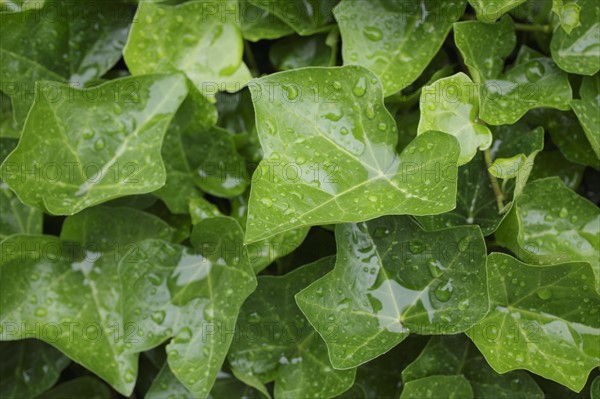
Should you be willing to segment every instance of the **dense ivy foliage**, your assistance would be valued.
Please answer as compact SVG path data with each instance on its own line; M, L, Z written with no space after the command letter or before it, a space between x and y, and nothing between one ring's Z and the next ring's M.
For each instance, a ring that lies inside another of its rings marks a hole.
M0 0L0 398L276 398L600 398L600 116L600 1L588 0Z

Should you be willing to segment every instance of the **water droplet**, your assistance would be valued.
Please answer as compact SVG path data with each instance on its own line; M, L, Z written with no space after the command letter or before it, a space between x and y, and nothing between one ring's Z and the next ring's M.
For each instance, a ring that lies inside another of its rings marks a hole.
M540 289L536 292L538 297L543 300L547 300L551 298L552 294L552 291L548 288L544 288Z
M252 323L256 323L260 322L261 318L259 314L257 312L253 312L249 314L248 314L246 318L247 322ZM322 292L322 289L321 290Z
M346 127L342 127L340 130L340 134L345 135L346 135L350 132L349 131Z
M383 37L383 33L382 32L379 28L373 26L364 28L363 33L365 37L372 41L379 41Z
M372 104L368 104L366 109L365 111L365 115L368 117L366 118L372 119L375 117L375 113L374 108Z
M182 23L184 22L184 18L180 15L177 15L175 18L176 22L178 23Z
M366 84L367 86L366 80L364 77L360 77L353 89L353 94L358 97L363 97L366 92Z
M527 79L531 82L535 82L539 80L544 74L545 70L544 66L538 61L532 61L527 67L525 73Z
M550 222L554 221L554 217L552 215L548 214L546 216L545 214L544 220L548 222Z
M153 273L149 273L147 277L151 284L157 286L161 284L163 280L163 278L161 275Z
M96 150L100 150L104 149L105 145L104 139L100 138L95 142L94 147Z
M287 94L288 99L291 100L295 100L299 95L299 91L296 85L283 85L283 87Z
M262 198L261 201L262 204L268 208L270 208L273 204L271 199L267 198Z
M563 218L567 217L569 212L568 211L567 209L563 207L560 211L559 215L562 219Z
M448 279L448 282L444 284L443 282L438 285L435 290L435 295L437 299L441 302L447 302L451 298L453 291L452 281Z
M47 313L47 309L42 307L40 307L35 309L34 314L35 316L42 317L46 315Z
M432 258L427 262L428 268L431 274L434 278L436 278L442 275L445 268L440 261Z
M578 221L578 217L576 215L572 215L570 219L571 223L576 223Z
M272 122L267 120L266 122L265 120L265 126L268 133L268 134L273 135L276 133L275 127L273 123Z
M158 324L162 324L164 322L165 316L166 316L165 311L160 310L152 313L151 318L154 322Z
M183 327L179 332L177 336L177 341L181 343L187 343L191 341L193 335L191 329L187 327Z
M423 242L417 241L411 241L409 244L409 249L411 253L416 254L422 253L425 250L426 246Z
M325 115L325 118L331 121L336 122L340 120L342 118L343 114L341 111L336 110L335 112L330 112Z
M374 203L378 201L378 197L373 195L368 196L368 198L369 201Z
M94 137L95 133L93 130L89 129L85 129L82 135L84 139L90 139Z
M378 124L378 129L381 131L385 131L387 128L387 124L383 122L382 122Z

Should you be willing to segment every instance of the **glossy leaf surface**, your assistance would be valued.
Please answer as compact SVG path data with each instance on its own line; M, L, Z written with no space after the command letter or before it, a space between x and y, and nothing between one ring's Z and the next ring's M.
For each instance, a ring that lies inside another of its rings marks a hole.
M227 1L222 2L196 1L185 3L175 6L163 5L150 2L141 2L135 16L137 23L133 25L124 52L125 61L132 74L137 75L156 73L184 73L200 92L212 99L218 91L237 91L248 82L251 77L250 72L242 60L243 50L243 43L239 20L239 7L236 1ZM158 32L169 32L169 34L158 34Z
M2 359L0 366L0 397L7 399L17 399L34 398L55 384L64 368L68 366L69 360L56 349L45 343L35 340L26 340L15 342L0 342L0 355ZM17 324L9 327L3 323L4 328L18 328Z
M330 24L334 22L332 10L339 0L249 0L251 4L268 11L275 15L289 25L299 34L305 36L324 31L328 29Z
M516 371L498 375L488 364L476 347L463 334L451 336L433 337L416 360L406 367L402 372L402 378L405 383L425 379L430 376L441 375L460 375L465 377L468 381L476 398L505 398L524 399L533 398L540 399L544 397L542 391L528 374L522 371ZM440 397L445 396L445 392L436 392Z
M48 82L36 84L38 98L33 106L17 147L2 164L2 178L26 204L45 210L53 214L72 214L93 205L121 196L151 192L161 187L165 181L165 170L160 158L160 149L166 129L173 115L187 94L186 83L182 75L149 75L119 79L92 88L80 90L66 85ZM101 122L93 123L98 114L103 115Z
M544 377L558 382L575 391L580 391L584 386L590 371L597 366L600 356L600 326L597 315L600 304L600 297L594 288L594 275L588 263L570 263L548 266L534 266L525 264L505 254L493 253L488 258L489 286L491 310L484 320L467 332L493 369L500 373L518 369L526 369Z
M512 9L525 2L527 0L468 0L470 5L474 8L478 19L479 20L490 23L495 21L504 14Z
M35 81L48 80L62 82L71 82L77 87L82 88L83 84L104 74L119 60L129 29L132 17L129 9L124 3L93 0L82 0L76 3L53 0L30 2L30 6L18 12L3 13L0 31L2 38L0 46L0 85L3 92L11 97L15 120L18 126L22 127L34 97Z
M314 398L330 398L342 393L352 385L356 370L335 370L329 360L325 344L315 329L311 326L294 301L295 294L331 269L334 263L334 258L325 258L319 261L302 267L281 277L262 276L258 278L258 288L245 302L240 314L240 322L236 328L236 335L229 357L230 362L233 368L250 375L256 375L265 382L275 380L275 398L301 397ZM280 298L280 303L272 302L271 298ZM249 331L255 331L256 335L249 335ZM330 328L335 326L329 322Z
M479 227L467 226L427 233L408 217L384 217L367 222L338 225L336 229L337 257L335 269L298 294L297 299L300 308L326 341L333 366L344 369L355 367L388 351L413 332L423 335L456 333L468 329L487 313L488 303L486 288L485 247ZM330 339L324 327L333 322L337 325L339 334L347 338L343 340Z
M600 38L600 5L597 1L591 0L566 1L566 4L578 6L580 8L579 15L579 25L567 33L562 26L557 25L554 31L551 44L552 57L559 67L568 72L583 75L595 75L600 69L600 47L597 42Z
M581 99L571 101L571 107L577 116L583 128L584 133L589 141L594 152L599 159L600 157L600 116L598 110L600 106L600 73L593 77L584 77L580 90L580 95Z
M415 0L399 2L384 0L374 0L367 3L350 0L342 0L334 11L342 36L342 51L345 65L360 65L370 69L381 79L385 95L389 96L408 86L417 79L438 51L452 27L453 22L462 16L465 8L465 0L456 0L440 2Z
M478 150L484 150L490 147L492 142L492 135L488 127L479 121L478 115L479 109L477 98L473 83L466 74L460 73L449 77L440 79L430 85L423 88L420 105L421 113L418 129L418 135L432 130L441 131L453 135L459 140L461 150L458 162L461 166L467 163L474 157Z
M249 204L249 213L245 241L249 243L298 227L322 224L359 221L387 214L436 214L452 209L455 203L457 144L454 138L440 132L429 132L419 136L399 155L394 151L397 140L395 122L383 107L381 86L374 75L362 67L349 66L340 68L308 68L276 74L257 80L251 89L256 99L255 106L259 136L265 157L254 174ZM282 98L282 102L269 101L266 86L272 87L275 98ZM437 171L430 176L424 176L424 170ZM311 89L316 84L320 87L316 95Z
M570 190L559 178L554 177L534 181L527 185L523 193L516 201L511 211L496 233L496 240L513 251L521 259L528 262L544 264L552 264L569 261L585 261L590 263L596 275L597 283L600 287L600 211L598 207Z

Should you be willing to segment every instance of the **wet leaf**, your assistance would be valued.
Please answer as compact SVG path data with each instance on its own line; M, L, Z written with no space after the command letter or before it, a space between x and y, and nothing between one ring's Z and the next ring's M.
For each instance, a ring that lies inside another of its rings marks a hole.
M343 43L342 50L345 65L360 65L370 69L381 79L386 97L408 86L417 79L441 47L453 24L465 11L465 0L437 1L422 1L414 0L399 2L383 0L374 0L367 2L348 0L342 0L334 11L335 16L340 28Z
M386 214L436 214L452 209L455 204L456 160L458 156L458 145L453 137L439 132L428 132L418 136L399 156L395 151L397 139L395 122L383 107L381 84L371 72L357 65L338 68L308 68L276 74L257 80L251 89L256 99L255 106L259 138L265 155L253 177L249 206L249 215L246 230L246 243L257 241L285 231L304 226L365 220ZM274 97L284 100L280 102L269 101L267 87L272 88ZM430 177L423 175L425 170L434 170ZM315 94L312 90L316 84L320 88Z
M326 342L332 363L336 368L343 369L355 367L388 351L407 337L410 332L426 335L433 334L451 334L464 331L479 321L488 311L485 264L485 245L479 228L475 226L460 227L427 233L407 217L384 217L356 224L343 224L336 226L337 257L335 269L297 295L297 302L304 313ZM331 338L325 328L333 322L337 327L337 334ZM342 335L344 340L334 339Z
M577 392L585 385L589 372L597 366L600 356L599 321L596 315L600 306L600 297L594 288L594 274L589 264L580 262L541 266L527 265L506 254L492 253L488 258L489 286L491 311L479 324L467 333L496 372L503 373L513 370L524 369L560 383Z

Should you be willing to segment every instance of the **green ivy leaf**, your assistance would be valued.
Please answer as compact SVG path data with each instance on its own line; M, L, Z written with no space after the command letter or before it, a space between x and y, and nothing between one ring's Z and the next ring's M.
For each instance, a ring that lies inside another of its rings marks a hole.
M259 138L265 155L253 177L249 205L249 214L246 232L246 243L257 241L291 229L305 226L366 220L386 214L435 214L450 210L455 206L456 162L458 155L458 143L451 136L438 132L429 132L419 136L399 156L395 151L397 138L395 122L384 107L382 88L375 75L360 66L346 66L338 68L307 68L275 74L256 80L251 87L255 100L255 108ZM270 101L271 95L282 101Z
M352 388L341 395L338 399L362 399L385 398L396 398L400 395L402 386L401 379L401 371L417 357L427 340L423 337L415 335L411 335L399 345L388 352L358 367L355 382Z
M20 12L3 13L0 34L2 38L0 46L0 84L4 93L11 97L15 120L18 126L22 126L34 99L34 89L36 81L49 80L63 82L70 82L81 88L84 83L104 75L120 58L131 20L129 7L124 3L92 0L82 0L78 3L48 0L42 3L35 1L31 6Z
M550 135L553 141L567 160L579 164L593 167L600 171L600 162L597 156L590 150L590 142L586 137L581 125L573 112L560 112L556 110L548 109L538 109L530 111L527 115L527 119L536 125L541 125Z
M600 354L599 321L596 315L600 306L600 297L594 288L594 275L588 263L570 263L548 266L534 266L523 263L505 254L493 253L488 257L489 288L492 311L476 326L467 333L497 373L503 373L517 369L526 369L534 373L558 382L577 392L585 385L589 372L598 365Z
M463 335L432 337L418 358L402 371L402 378L403 382L417 381L421 379L436 375L462 375L467 379L476 398L534 399L541 399L545 396L542 391L532 378L525 371L515 371L504 374L498 374L489 366L484 358L471 342Z
M411 399L434 398L442 397L456 399L470 399L474 398L472 389L467 379L461 375L447 376L432 376L408 382L404 387L399 399Z
M247 244L246 247L249 259L256 274L263 270L277 259L282 257L292 252L302 244L306 237L309 231L310 227L301 227L296 229L290 230L277 234L265 239ZM248 195L246 194L233 199L231 206L232 208L232 215L242 226L246 226L248 211Z
M567 110L569 102L573 96L567 75L557 67L549 57L538 57L522 63L513 65L508 71L497 79L487 81L482 88L480 118L491 125L512 124L519 120L526 112L534 108L546 107Z
M326 42L327 34L318 34L306 37L300 36L292 36L280 40L276 42L270 47L269 54L269 59L271 63L276 69L280 71L312 66L318 66L327 67L331 65L333 50Z
M147 238L153 238L168 241L173 240L174 229L158 217L140 210L124 207L117 207L97 206L82 211L74 215L67 217L63 223L60 235L61 241L77 243L87 250L99 253L107 252L121 246L131 245Z
M398 2L383 0L374 0L367 2L348 0L342 0L334 11L341 32L343 43L342 51L345 65L356 64L369 68L381 79L386 97L408 86L415 81L438 52L456 20L461 17L464 12L466 4L464 0L440 1L425 1L413 0Z
M21 202L10 188L4 183L0 181L0 241L13 234L42 234L43 213L38 209L26 205Z
M479 109L475 86L469 77L463 73L459 73L452 76L440 79L430 85L424 87L421 94L420 106L421 114L418 127L418 135L433 130L444 132L455 136L459 141L461 150L458 162L461 166L466 164L474 157L478 150L486 150L492 145L492 135L489 129L478 118Z
M544 151L538 154L530 177L533 180L555 176L560 177L567 187L573 190L577 190L582 180L585 168L584 166L569 161L564 157L560 151L556 150Z
M219 91L239 91L251 78L250 72L242 60L244 48L240 26L239 7L237 1L228 0L216 3L207 0L184 3L176 6L163 5L149 2L142 2L138 7L135 18L137 22L133 25L123 53L125 61L132 74L137 75L152 73L172 73L183 72L199 91L214 102L214 95ZM160 34L157 32L169 32L169 34Z
M567 34L570 34L573 29L581 25L580 18L581 8L576 2L565 4L564 5L563 0L553 0L552 5L552 12L558 16L561 26Z
M153 381L145 396L145 399L162 399L172 397L179 399L197 399L177 378L170 370L168 364L165 363L156 376Z
M265 39L277 39L285 36L290 35L294 32L292 28L275 15L266 10L261 9L251 4L249 0L241 0L239 4L241 8L240 14L241 20L241 30L244 39L254 42Z
M600 397L600 376L597 376L592 383L590 390L590 393L591 399L599 399Z
M336 396L350 388L354 380L355 370L335 370L328 359L326 345L306 319L294 301L295 294L331 269L335 258L329 257L297 269L281 277L263 276L258 278L258 288L245 302L240 314L240 322L236 327L236 335L229 354L229 359L233 368L246 374L255 375L264 381L275 381L275 398L302 397L330 398ZM249 330L256 331L256 335L250 335ZM281 302L274 302L272 298L279 298Z
M188 213L190 200L201 196L200 183L196 166L189 158L193 160L198 160L200 154L193 154L196 149L191 144L202 141L210 142L213 137L207 137L212 131L212 127L217 123L217 109L198 90L191 87L188 96L183 102L177 111L166 133L161 152L167 175L165 185L153 193L165 203L171 212L178 214ZM204 153L200 162L208 162L205 158L208 154ZM230 138L225 137L225 142ZM212 141L218 141L217 137Z
M118 79L90 88L81 90L62 84L47 82L36 83L37 99L33 105L17 147L2 164L2 178L17 194L24 203L47 211L52 214L73 214L90 206L121 196L151 192L161 187L165 181L165 172L160 157L160 149L166 129L173 115L187 94L186 82L181 75L149 75Z
M456 45L460 52L474 82L479 83L484 83L489 79L494 79L502 74L504 66L504 61L512 52L516 44L516 38L514 26L512 20L509 16L505 16L498 23L492 24L484 23L476 21L465 21L455 23L453 28L454 32L454 38Z
M358 224L336 225L337 259L335 269L297 295L298 304L311 323L326 341L332 363L337 368L343 369L355 367L388 351L407 337L410 332L422 334L451 334L464 331L481 319L488 311L485 264L485 246L480 229L475 226L467 226L427 233L408 217L383 217ZM336 335L330 338L325 328L334 322L338 326Z
M557 176L534 181L528 184L520 197L516 199L514 206L496 233L497 242L513 251L523 261L542 264L550 264L569 261L585 261L591 264L597 279L596 285L600 288L600 233L598 228L600 221L600 209L595 205L571 190Z
M505 216L497 204L496 196L487 170L487 166L483 156L478 154L469 164L462 166L459 170L457 206L453 211L438 215L417 217L418 221L428 230L433 230L456 226L471 224L478 224L485 237L494 232ZM490 151L492 156L501 159L505 159L516 156L523 161L516 165L512 164L502 170L497 163L494 168L495 172L506 173L516 180L503 182L503 193L505 200L510 202L520 194L528 179L537 154L542 150L544 141L544 132L542 128L537 128L529 132L527 124L518 124L493 127L495 145Z
M478 20L490 23L494 22L504 14L516 7L525 2L527 0L468 0L470 5L475 9L476 15Z
M242 246L243 233L237 222L229 218L212 218L197 224L192 233L191 241L196 251L155 239L145 240L130 246L118 245L111 252L79 251L51 236L11 236L2 243L3 249L1 289L13 295L3 296L0 317L3 323L21 323L24 327L15 331L4 329L1 338L5 340L19 339L38 325L56 325L63 329L73 327L68 333L57 336L37 332L37 338L50 342L68 356L103 378L126 397L133 390L137 373L137 353L157 346L169 338L174 337L166 347L169 365L177 377L196 395L202 397L208 393L225 358L232 336L221 337L224 329L233 330L240 305L255 286L255 279ZM93 341L82 325L94 325ZM79 308L77 320L73 320L73 308ZM35 247L37 251L27 251L24 246ZM151 230L140 230L148 235L153 234ZM231 283L233 278L236 282L235 291ZM105 234L116 230L110 227ZM24 272L28 279L20 278ZM207 325L216 327L209 331ZM54 303L63 305L51 307Z
M598 110L600 106L600 73L592 77L584 77L580 89L580 100L571 100L571 107L577 116L596 156L600 159L600 128L600 116Z
M24 340L15 342L0 342L0 355L2 359L0 366L0 396L4 399L25 399L34 398L54 385L58 380L62 371L68 366L69 360L58 351L49 345L37 340ZM11 327L19 328L15 325Z
M88 399L111 399L113 395L111 391L106 385L96 378L89 376L85 376L76 378L60 384L45 393L37 399L79 399L84 397Z
M553 59L560 68L567 72L583 75L595 75L600 69L600 47L597 43L600 38L600 4L594 0L569 0L563 7L571 8L576 7L580 8L578 26L573 25L572 31L568 32L562 25L557 25L554 31L550 47Z
M339 0L248 0L254 5L275 15L286 23L302 36L306 36L325 31L330 29L330 24L334 22L332 10Z

